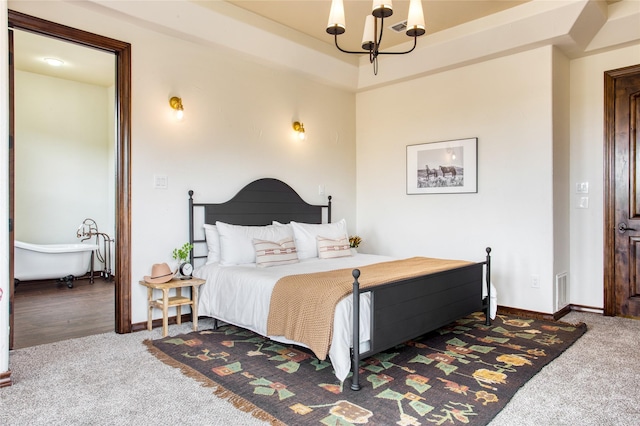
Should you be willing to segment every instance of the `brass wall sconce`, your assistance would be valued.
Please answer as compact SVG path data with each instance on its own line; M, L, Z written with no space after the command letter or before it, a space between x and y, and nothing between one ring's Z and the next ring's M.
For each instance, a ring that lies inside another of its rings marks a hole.
M305 140L306 137L303 123L296 121L293 124L293 128L296 133L297 131L297 135L300 140Z
M175 96L170 98L169 102L172 109L176 110L176 118L181 121L184 115L184 110L181 98Z

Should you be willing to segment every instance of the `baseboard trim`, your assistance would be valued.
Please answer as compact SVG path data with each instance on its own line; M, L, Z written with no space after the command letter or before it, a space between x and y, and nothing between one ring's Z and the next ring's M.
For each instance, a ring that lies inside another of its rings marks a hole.
M533 311L503 306L498 306L497 311L498 314L513 315L525 317L530 318L554 321L562 316L557 317L553 314L550 314Z
M0 388L5 387L11 386L12 384L11 376L11 372L10 370L5 372L0 373Z
M588 312L602 314L600 315L604 315L604 308L600 308L587 306L583 305L577 305L574 304L570 305L572 311Z
M509 307L499 305L497 308L497 314L513 315L537 319L540 319L552 321L557 321L572 311L589 312L603 314L603 309L581 305L570 304L566 306L559 311L552 314ZM142 331L147 330L147 321L132 324L132 332ZM152 320L152 328L162 327L162 318ZM191 321L191 314L182 314L182 323ZM170 325L177 324L177 316L168 317L168 322ZM0 381L2 377L0 374Z
M603 309L587 306L571 304L552 314L526 310L502 306L498 306L497 313L520 316L537 319L556 321L573 311L590 312L603 314Z
M131 328L132 332L143 331L147 330L147 321L132 324ZM157 328L157 327L161 328L163 324L162 318L152 320L152 328ZM191 313L187 314L181 314L181 322L183 323L191 321ZM170 316L168 319L168 324L170 325L177 324L177 316Z

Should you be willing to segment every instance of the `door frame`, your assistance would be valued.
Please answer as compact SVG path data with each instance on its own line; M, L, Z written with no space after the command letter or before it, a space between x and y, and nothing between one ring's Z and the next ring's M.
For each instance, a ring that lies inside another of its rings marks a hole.
M604 316L615 316L619 311L616 299L615 276L615 234L616 230L615 215L615 87L617 79L634 74L640 74L640 64L604 72L604 186L604 295Z
M115 333L128 333L132 332L131 305L131 265L130 261L131 245L131 98L131 44L59 24L8 9L8 19L9 31L14 28L100 50L114 54L116 62L116 86L115 90L116 128L116 190L115 247ZM11 309L10 320L10 347L13 347L13 309ZM14 193L14 177L11 175L9 185L10 199ZM14 292L13 271L11 267L10 276L10 296ZM10 102L9 108L10 122L14 120L14 104ZM14 234L10 229L10 248L13 248ZM14 91L12 79L9 89L12 100ZM14 140L13 126L10 126L10 140ZM10 219L14 216L13 206L10 204ZM10 250L11 262L13 262L13 250ZM12 62L10 62L10 72L14 71ZM13 156L8 160L13 164Z

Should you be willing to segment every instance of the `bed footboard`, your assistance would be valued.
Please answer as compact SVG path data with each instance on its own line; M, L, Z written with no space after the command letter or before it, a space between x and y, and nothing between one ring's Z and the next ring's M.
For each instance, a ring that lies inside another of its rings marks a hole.
M458 319L480 310L484 311L486 318L486 324L490 326L490 248L486 248L486 261L428 275L372 287L363 290L359 288L360 269L353 269L353 322L352 367L353 372L351 389L355 391L360 390L359 377L359 364L360 360L437 329ZM360 314L360 294L368 292L371 294L371 324L370 349L361 355L359 346L360 342L359 320ZM486 295L483 299L483 285L486 285Z

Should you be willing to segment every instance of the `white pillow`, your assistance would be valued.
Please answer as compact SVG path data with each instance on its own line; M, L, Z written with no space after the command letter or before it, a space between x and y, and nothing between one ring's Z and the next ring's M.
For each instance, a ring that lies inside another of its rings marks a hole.
M331 239L320 236L317 236L317 243L318 257L321 259L329 259L343 257L347 257L352 255L348 238Z
M299 260L310 258L318 257L316 236L321 236L332 239L344 238L348 238L346 219L343 219L335 223L323 224L310 224L295 222L291 221Z
M220 239L218 231L215 225L204 224L205 236L208 252L206 264L216 263L220 261Z
M289 237L293 237L292 231L289 227L281 225L249 226L233 225L217 221L216 224L220 237L220 265L230 265L256 263L256 258L253 243L253 238L257 239L271 241L279 241Z
M288 238L275 242L257 239L253 239L253 244L255 249L256 263L258 267L266 267L296 263L299 261L297 255L296 249L293 237L288 237Z
M277 221L272 221L272 225L286 227L286 232L290 233L291 235L292 237L293 235L293 229L291 223L285 224L282 223Z

